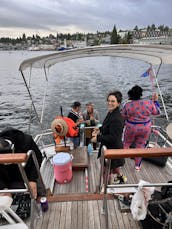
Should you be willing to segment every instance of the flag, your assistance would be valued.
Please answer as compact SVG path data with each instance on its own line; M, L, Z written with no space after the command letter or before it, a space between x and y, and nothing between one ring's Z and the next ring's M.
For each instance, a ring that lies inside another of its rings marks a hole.
M148 68L150 69L146 69L148 70L142 74L141 77L146 77L150 75L150 72L151 68Z
M151 66L150 68L146 69L148 70L142 74L141 77L148 77L149 76L151 81L153 81L155 79L155 75L153 70Z

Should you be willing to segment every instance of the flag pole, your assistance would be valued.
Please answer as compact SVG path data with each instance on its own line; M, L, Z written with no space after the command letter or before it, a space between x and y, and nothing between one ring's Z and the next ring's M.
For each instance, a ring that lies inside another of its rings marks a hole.
M168 115L164 101L160 87L158 82L157 77L160 67L162 63L159 65L159 68L156 75L154 68L153 68L151 64L151 66L153 74L155 78L157 87L158 87L159 93L162 103L165 114L167 121L169 121L169 119Z

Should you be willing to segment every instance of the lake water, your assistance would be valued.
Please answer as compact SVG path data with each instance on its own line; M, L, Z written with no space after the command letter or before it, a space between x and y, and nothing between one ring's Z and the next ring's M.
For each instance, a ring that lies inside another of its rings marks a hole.
M55 116L60 115L60 106L62 106L64 115L67 115L71 105L75 101L81 101L83 111L85 108L85 104L90 101L94 103L96 108L100 114L101 120L103 120L107 111L106 102L106 96L108 92L114 89L118 89L123 93L124 101L127 99L127 93L130 88L136 84L142 86L144 90L143 97L150 98L152 94L152 87L149 78L143 78L139 76L145 71L146 71L149 65L141 61L133 60L127 58L105 57L91 57L72 60L57 64L50 69L47 94L45 119L46 127L50 128L51 122ZM8 51L1 51L0 54L0 130L7 126L12 126L21 130L26 131L28 127L30 103L28 95L21 75L18 69L21 62L26 59L36 56L50 53L50 52ZM161 68L158 76L159 82L170 120L172 120L172 65L161 66ZM39 111L42 104L43 85L43 81L45 78L42 70L33 72L34 78L31 83L33 87L34 100L37 102ZM162 108L162 116L159 118L160 122L166 125L165 116ZM37 125L35 122L33 130L35 134Z

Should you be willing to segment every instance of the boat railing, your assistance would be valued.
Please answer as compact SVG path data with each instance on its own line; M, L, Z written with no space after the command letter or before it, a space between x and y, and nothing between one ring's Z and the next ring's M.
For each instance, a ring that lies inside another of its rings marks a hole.
M152 128L152 132L150 137L149 142L153 142L156 145L160 144L158 145L161 147L172 147L172 140L170 139L165 131L165 130L162 129L162 127L155 125L153 125ZM41 134L37 134L34 139L37 144L42 144L42 142L45 143L48 141L47 139L49 138L49 143L50 141L52 145L53 139L52 130L51 129L43 130ZM98 126L87 126L89 127L82 125L80 129L81 134L80 132L81 141L83 142L83 145L85 145L85 131L89 129L93 129L96 127L100 127Z
M10 153L4 154L0 154L0 164L17 164L22 177L25 185L26 186L25 188L7 189L0 190L0 193L24 193L28 192L30 194L31 200L31 221L30 227L31 229L34 228L34 208L37 212L39 217L41 215L40 210L37 204L36 200L33 195L31 187L29 183L29 181L24 168L25 168L29 158L32 157L34 164L36 168L41 187L45 194L46 194L46 190L41 176L37 159L34 151L30 150L26 153L22 153L8 154Z
M41 146L47 145L49 141L50 146L51 145L54 144L53 139L53 133L51 129L43 130L41 134L37 134L34 139L37 144ZM100 125L100 124L96 126L89 126L81 125L80 128L80 138L81 144L79 145L84 146L85 146L86 140L86 133L85 135L86 130L92 130L96 127L99 127Z
M162 127L154 125L152 127L152 132L150 138L149 142L150 141L152 141L153 139L154 143L160 144L159 145L162 147L172 147L172 139L169 138L165 130L162 129Z
M108 149L104 146L103 145L101 152L101 168L100 172L99 189L100 191L102 182L103 182L104 187L104 191L103 196L104 194L103 201L103 211L105 215L106 221L106 228L108 228L108 218L107 197L107 189L110 188L116 188L135 187L139 187L139 184L120 184L108 185L108 179L110 172L111 160L113 159L126 158L143 157L141 158L148 157L171 156L172 156L172 147L149 148L145 148L143 149L139 148L119 149ZM167 186L171 186L171 184L169 183L149 183L151 184L146 184L142 186L145 187L156 187ZM104 170L104 163L106 160L106 166Z

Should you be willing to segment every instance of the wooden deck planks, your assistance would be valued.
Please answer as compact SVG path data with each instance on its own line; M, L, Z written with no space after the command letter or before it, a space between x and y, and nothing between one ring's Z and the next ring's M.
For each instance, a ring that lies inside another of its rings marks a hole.
M99 210L98 201L92 201L93 208L94 218L94 225L95 229L101 229L100 224L100 219Z
M84 218L83 211L83 201L77 201L78 209L77 208L78 214L77 212L78 216L78 223L77 221L78 225L78 228L82 228L83 216Z
M118 202L117 201L113 201L114 207L113 205L113 209L115 209L117 217L117 222L115 224L115 229L121 228L119 229L125 229L126 225L124 224L122 215L125 213L121 214L121 212L119 210ZM108 207L109 205L109 200L108 202ZM129 226L128 224L127 227Z
M65 229L66 227L65 226L66 222L66 218L67 206L67 202L62 202L61 207L61 212L60 223L58 228L61 229Z
M76 208L78 208L77 204L77 200L76 202L72 202L72 206L71 210L72 212L71 211L72 218L71 225L71 229L78 228L78 222L77 224L78 220L78 216L77 212L78 214L78 209Z
M97 201L99 212L100 223L100 227L101 229L106 228L105 219L105 217L103 213L102 214L102 210L103 202L101 201Z
M65 221L66 228L70 228L71 226L72 218L70 212L71 214L72 202L67 202L66 216L66 223Z
M105 216L102 212L102 201L84 201L66 202L50 203L49 206L50 208L48 212L44 213L41 220L37 220L37 224L35 226L36 229L75 229L105 229ZM131 218L131 213L122 213L119 211L118 204L116 200L112 201L108 201L108 206L109 216L108 214L109 229L139 229L139 224Z
M114 224L114 228L118 228L119 227L118 220L116 212L116 209L114 212L114 205L113 201L108 201L108 219L109 227L113 227Z
M41 224L39 220L35 228L42 229L54 229L58 228L62 229L87 229L85 228L94 229L105 229L105 218L102 212L102 208L103 200L88 200L70 201L66 202L59 202L49 203L50 208L48 212L43 215L41 222ZM121 169L128 179L128 183L138 183L140 179L154 183L166 182L171 179L171 172L167 166L164 168L154 165L149 162L145 161L142 162L142 168L140 172L136 172L134 169L134 160L128 158L124 167ZM133 220L131 213L121 213L118 205L118 201L116 199L112 200L108 200L108 207L109 229L121 229L125 228L129 229L131 228L136 229L141 228L139 223ZM73 177L72 181L68 184L60 185L55 182L55 188L54 190L56 195L63 193L85 193L85 176L84 171L73 171ZM92 193L95 192L99 179L99 175L100 163L97 159L96 152L90 156L89 171L89 179L90 189ZM48 170L46 167L45 175L46 179L51 179L52 168L49 168L49 174L47 175Z
M82 227L80 228L88 228L88 219L89 221L88 214L88 201L83 201L83 205L82 218L83 216L82 220L83 218Z
M91 229L95 229L94 224L94 211L92 201L88 201L88 228Z

